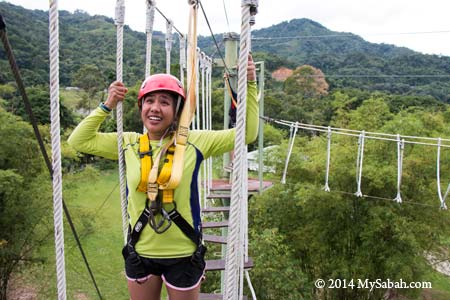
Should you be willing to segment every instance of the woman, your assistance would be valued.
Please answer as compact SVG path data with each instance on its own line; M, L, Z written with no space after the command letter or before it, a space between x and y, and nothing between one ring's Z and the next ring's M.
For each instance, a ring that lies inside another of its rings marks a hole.
M157 74L148 77L141 86L138 97L138 103L143 124L147 130L146 134L128 132L123 134L123 146L126 165L126 175L128 191L128 210L130 229L128 243L124 248L125 266L131 300L145 300L160 299L162 284L164 282L171 300L181 300L198 299L205 266L204 255L206 248L202 245L199 194L197 180L198 171L201 163L204 159L231 151L234 147L235 129L215 131L190 131L183 159L183 172L179 185L172 191L151 191L152 182L149 176L151 165L158 166L160 175L173 157L173 147L168 148L173 142L175 132L185 99L185 94L181 82L173 76L165 74ZM117 81L110 84L107 100L80 123L69 138L69 144L78 151L118 160L117 133L99 133L98 128L119 101L123 101L128 90L122 83ZM247 129L247 143L256 140L258 124L258 112L255 65L250 55L248 62Z

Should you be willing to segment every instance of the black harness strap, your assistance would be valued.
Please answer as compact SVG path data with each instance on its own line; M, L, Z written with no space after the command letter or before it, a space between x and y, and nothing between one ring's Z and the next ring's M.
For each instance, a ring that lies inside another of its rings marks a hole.
M196 252L204 250L201 249L205 248L202 243L202 233L195 231L193 227L184 219L178 211L175 208L168 213L168 218L176 224L179 228L196 246ZM148 205L148 200L147 198L146 206L132 230L130 225L128 232L128 240L127 245L123 248L127 250L128 254L136 254L135 247L139 239L141 233L143 229L147 224L151 215L151 209ZM124 257L129 256L124 253Z
M190 238L193 243L198 246L202 241L202 237L201 233L195 231L193 227L186 221L176 209L174 209L168 213L169 217L179 228L186 236Z

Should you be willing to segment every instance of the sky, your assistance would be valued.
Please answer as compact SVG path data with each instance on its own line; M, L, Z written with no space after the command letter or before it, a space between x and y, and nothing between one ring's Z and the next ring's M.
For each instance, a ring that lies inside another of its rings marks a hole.
M371 42L392 44L407 47L426 54L434 54L450 56L450 18L447 14L450 10L450 0L339 0L305 1L291 0L260 0L254 29L259 29L297 18L306 18L316 21L331 30L341 32L350 32L358 35ZM240 33L241 0L203 0L202 3L214 33L233 32ZM92 15L98 14L114 17L116 0L59 0L58 5L59 9L72 12L77 9L82 10ZM188 0L156 0L156 5L163 14L174 22L174 27L186 34L189 12ZM125 0L125 24L130 26L134 30L144 32L146 15L146 0ZM0 2L7 2L30 9L48 10L49 0L0 0ZM198 28L199 34L206 36L210 33L200 9L199 14ZM156 12L154 30L165 31L165 21L161 15Z

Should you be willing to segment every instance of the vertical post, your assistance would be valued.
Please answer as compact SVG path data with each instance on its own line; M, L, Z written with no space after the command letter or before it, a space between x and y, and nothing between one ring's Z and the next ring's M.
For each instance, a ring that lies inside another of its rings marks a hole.
M261 118L260 118L259 123L258 147L259 163L258 171L259 185L259 194L262 194L263 188L263 167L264 169L263 157L264 143L263 145L264 137L264 123ZM264 116L264 81L265 65L264 61L259 62L260 66L259 79L259 113L260 117Z
M236 33L226 33L223 37L225 48L225 63L229 70L233 74L230 74L230 85L234 87L236 86L236 72L232 68L237 65L238 55L237 53L239 37ZM225 87L224 98L224 129L229 129L229 111L231 103L231 96ZM223 169L229 166L230 162L230 153L225 153L223 156ZM223 171L223 178L228 179L230 176L229 172Z

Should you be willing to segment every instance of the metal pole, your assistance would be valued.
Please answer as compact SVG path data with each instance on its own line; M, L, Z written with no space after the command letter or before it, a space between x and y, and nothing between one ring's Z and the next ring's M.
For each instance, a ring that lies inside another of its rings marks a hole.
M232 69L237 65L238 57L238 51L237 53L239 37L236 33L226 33L223 38L225 47L225 62L229 70L234 74L229 74L230 78L230 85L234 87L236 86L236 72ZM231 96L228 91L226 87L226 83L224 83L225 88L224 97L224 129L229 129L229 111L231 103ZM230 173L226 172L225 168L229 166L230 162L230 153L225 153L223 156L223 179L230 179Z
M259 186L259 194L262 194L263 188L263 171L264 165L263 161L264 137L264 123L260 117L259 124L258 146L259 164L258 170ZM259 114L262 118L264 115L264 81L265 65L264 61L256 63L260 64L259 77Z

